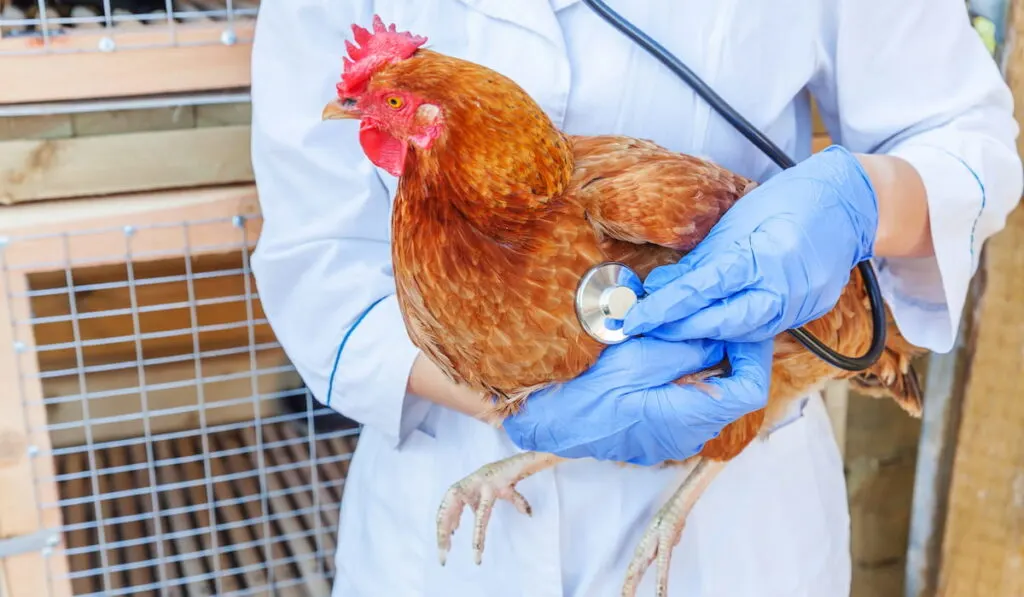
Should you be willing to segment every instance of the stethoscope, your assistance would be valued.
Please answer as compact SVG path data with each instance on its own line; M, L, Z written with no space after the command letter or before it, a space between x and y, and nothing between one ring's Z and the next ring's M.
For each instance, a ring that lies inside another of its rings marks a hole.
M617 344L629 339L621 330L623 320L629 310L644 294L642 281L635 272L623 264L615 262L606 262L593 267L580 279L575 298L576 314L583 328L591 337L605 344ZM794 166L796 162L742 116L676 57L600 0L581 0L592 10L662 62L743 135L766 154L773 162L784 169ZM802 328L787 330L808 350L833 366L850 371L865 370L877 361L883 350L886 338L886 321L880 289L873 269L869 261L861 261L857 267L864 280L872 312L873 335L870 347L862 357L848 357L833 350Z

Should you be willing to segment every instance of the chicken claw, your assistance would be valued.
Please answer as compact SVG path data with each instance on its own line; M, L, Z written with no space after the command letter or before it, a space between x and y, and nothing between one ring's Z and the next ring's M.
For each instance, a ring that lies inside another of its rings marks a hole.
M484 466L450 487L442 500L437 517L437 539L439 551L439 560L442 566L446 563L447 554L451 546L451 538L459 524L464 505L474 510L475 518L473 541L475 561L478 566L482 561L485 534L492 510L497 499L505 499L511 502L520 513L530 516L532 511L528 501L514 488L518 482L538 472L556 465L562 459L554 455L536 452L525 452Z
M657 597L668 597L668 578L672 551L679 542L687 517L696 502L716 475L724 468L725 462L704 460L702 458L676 491L654 517L636 548L633 558L627 569L626 579L622 589L622 597L635 597L644 573L653 562L657 561Z

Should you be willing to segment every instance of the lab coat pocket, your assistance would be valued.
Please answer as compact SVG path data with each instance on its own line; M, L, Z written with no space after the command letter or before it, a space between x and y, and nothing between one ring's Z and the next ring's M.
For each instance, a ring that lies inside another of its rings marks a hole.
M433 521L436 504L432 498L435 494L436 439L418 429L413 429L398 448L391 448L383 439L367 429L360 439L345 488L338 554L339 571L343 571L357 595L387 595L397 597L418 597L424 594L424 579L427 562L436 558L436 547L432 547Z

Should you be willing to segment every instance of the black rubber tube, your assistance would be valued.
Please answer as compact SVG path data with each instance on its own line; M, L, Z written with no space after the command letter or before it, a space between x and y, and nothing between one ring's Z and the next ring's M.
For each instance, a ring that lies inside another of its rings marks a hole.
M582 0L585 4L606 21L654 56L686 83L715 110L775 163L785 170L797 163L715 92L683 63L654 40L618 14L600 0ZM829 364L848 371L862 371L870 367L880 358L885 345L887 325L882 297L876 275L869 261L861 261L857 266L867 289L872 316L872 341L866 353L859 357L850 357L833 350L804 328L786 330L808 350Z

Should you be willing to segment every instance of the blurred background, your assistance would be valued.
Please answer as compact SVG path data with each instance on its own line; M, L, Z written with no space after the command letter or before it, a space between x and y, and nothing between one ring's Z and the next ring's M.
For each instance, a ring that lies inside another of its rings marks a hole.
M329 595L338 514L347 468L359 427L314 401L280 348L262 313L248 261L262 226L249 156L249 59L259 0L0 0L0 597L155 595ZM922 361L927 406L920 422L902 415L893 401L852 398L845 384L829 386L826 399L846 465L853 531L855 597L1024 597L1024 302L1024 217L1017 209L1004 231L988 244L954 352ZM1024 0L966 2L965 11L1014 91L1020 115L1024 115ZM816 117L816 150L831 142Z

